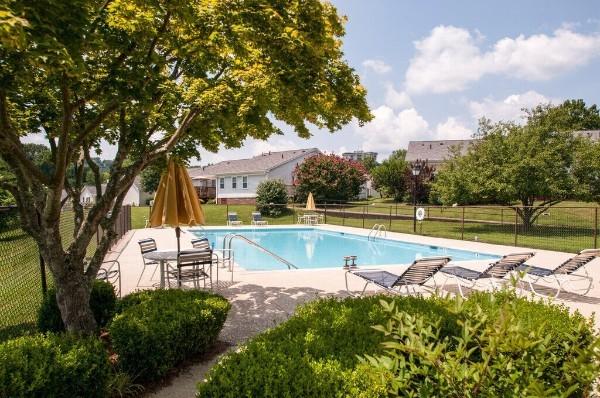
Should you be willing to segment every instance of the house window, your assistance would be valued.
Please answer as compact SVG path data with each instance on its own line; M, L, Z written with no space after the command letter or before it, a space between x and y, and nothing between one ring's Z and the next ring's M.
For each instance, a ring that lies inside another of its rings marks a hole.
M242 188L244 189L248 189L248 178L247 176L243 176L242 179Z
M225 180L224 178L220 178L219 181L219 187L220 189L224 189L225 187Z
M232 189L236 189L237 187L237 177L233 176L235 177L232 177Z

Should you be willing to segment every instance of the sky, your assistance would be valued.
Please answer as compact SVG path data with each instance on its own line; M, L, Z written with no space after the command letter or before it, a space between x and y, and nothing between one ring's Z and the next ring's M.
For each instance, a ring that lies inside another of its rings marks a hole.
M544 0L513 1L373 0L332 0L340 14L347 16L346 35L343 39L346 60L357 72L368 93L368 103L375 117L371 122L362 127L353 122L334 134L313 127L311 139L299 139L291 129L283 124L284 135L272 137L268 141L246 140L241 148L231 149L223 148L216 154L201 150L202 160L193 160L191 164L204 164L249 157L268 151L315 147L329 153L359 150L379 152L378 160L384 159L394 150L407 147L409 140L452 139L468 138L476 131L478 118L485 116L493 120L522 120L522 108L548 102L557 103L569 98L582 98L587 104L600 103L600 3L595 0L548 1ZM114 150L105 146L103 157L110 157Z

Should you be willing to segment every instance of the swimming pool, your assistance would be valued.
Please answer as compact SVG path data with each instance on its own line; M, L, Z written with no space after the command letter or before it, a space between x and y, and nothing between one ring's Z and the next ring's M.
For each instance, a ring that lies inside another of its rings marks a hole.
M357 265L365 266L412 263L416 258L435 256L450 256L454 261L498 258L499 256L456 249L411 243L384 238L370 240L365 236L316 228L238 228L228 229L216 229L190 230L196 237L206 236L214 249L222 249L224 236L230 233L240 234L262 246L293 264L300 269L312 269L341 267L344 262L343 257L349 255L357 255ZM233 239L232 248L235 253L235 263L246 270L276 270L289 269L285 264L255 247L240 239Z

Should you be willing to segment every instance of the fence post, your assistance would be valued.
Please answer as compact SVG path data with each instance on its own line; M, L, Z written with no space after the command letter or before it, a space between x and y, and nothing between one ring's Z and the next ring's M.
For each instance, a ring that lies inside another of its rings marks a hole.
M296 203L292 202L292 223L290 224L295 224L297 221L296 213L295 204Z
M598 238L598 207L595 208L594 225L594 247L595 249L598 248L597 242Z
M324 223L327 224L327 202L325 202L324 207Z
M342 210L342 225L345 226L346 210L341 203L340 206Z
M464 240L464 228L465 212L465 208L463 205L462 209L461 226L461 240Z
M365 228L365 206L363 206L362 213L362 228Z
M389 225L388 230L390 230L391 232L392 222L392 208L390 207L389 221Z
M40 252L39 257L40 270L41 282L41 287L43 295L46 295L47 291L47 282L45 268L45 262ZM41 217L39 212L37 212L38 224L42 225L41 224Z
M226 205L226 219L227 225L229 225L228 223L229 205L227 200Z
M518 240L518 212L516 207L514 207L515 216L514 225L514 246L517 246Z

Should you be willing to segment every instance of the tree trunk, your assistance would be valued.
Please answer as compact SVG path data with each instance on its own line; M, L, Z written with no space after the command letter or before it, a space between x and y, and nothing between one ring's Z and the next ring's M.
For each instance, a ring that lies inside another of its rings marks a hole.
M49 256L46 262L52 271L56 289L56 300L66 331L85 334L92 334L96 329L96 321L90 306L90 300L91 284L86 276L79 270L83 270L83 259L74 259L67 256Z
M91 290L91 285L85 276L74 272L66 272L63 274L55 277L56 295L57 303L61 313L61 317L67 331L84 334L92 334L96 329L97 325L89 303ZM64 267L67 269L74 269L70 267Z

